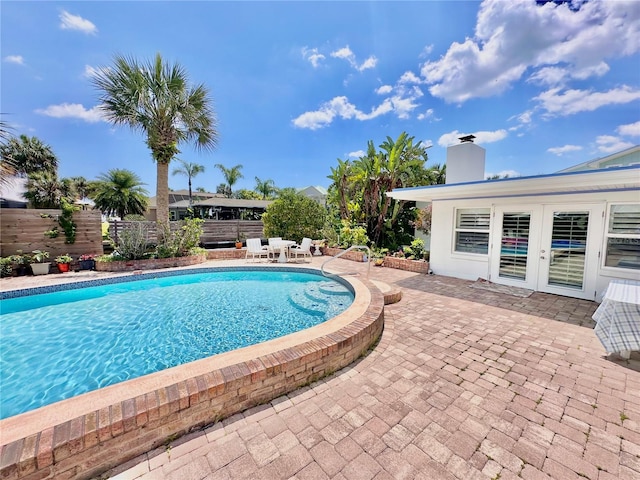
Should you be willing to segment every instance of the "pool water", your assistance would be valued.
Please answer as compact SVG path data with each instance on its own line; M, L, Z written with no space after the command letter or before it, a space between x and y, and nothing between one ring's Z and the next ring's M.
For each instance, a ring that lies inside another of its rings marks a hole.
M5 418L106 386L220 353L272 339L319 324L345 310L353 302L353 294L342 284L315 274L284 271L255 271L251 270L178 275L76 289L2 300L0 313L0 418Z

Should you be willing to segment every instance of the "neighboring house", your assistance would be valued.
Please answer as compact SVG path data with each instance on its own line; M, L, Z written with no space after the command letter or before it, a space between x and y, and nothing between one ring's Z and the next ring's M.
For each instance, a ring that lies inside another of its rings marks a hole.
M559 171L558 173L574 172L578 171L593 170L625 166L640 165L640 145L635 146L614 154L585 162Z
M7 178L5 184L0 184L0 208L27 208L28 202L23 195L26 191L26 183L27 179L15 176Z
M640 279L640 166L626 166L487 181L481 176L475 180L467 178L459 183L393 190L389 195L394 198L432 203L430 266L434 273L472 280L483 278L495 283L520 287L572 297L598 300L611 279ZM450 148L447 157L447 179L463 177L469 171L468 162L475 162L477 172L484 171L484 149L468 141ZM456 158L456 150L464 150L464 155Z
M324 187L318 186L309 186L304 188L298 189L298 193L300 193L314 200L324 206L326 203L327 191Z
M274 202L270 200L256 200L215 197L199 201L194 203L193 207L199 217L208 219L225 220L237 219L246 220L260 220L268 205Z
M186 214L189 203L189 193L187 189L170 191L168 200L171 219L172 220L183 218ZM156 197L154 196L149 198L149 203L147 209L147 211L144 216L148 220L156 221L157 218L156 213L157 208ZM215 193L203 192L192 192L192 199L194 204L198 201L207 199L224 197L224 195Z

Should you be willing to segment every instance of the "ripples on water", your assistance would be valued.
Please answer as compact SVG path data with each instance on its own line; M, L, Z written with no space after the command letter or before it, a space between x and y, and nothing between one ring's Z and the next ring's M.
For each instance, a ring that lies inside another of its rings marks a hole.
M282 272L240 272L236 271L175 276L87 288L14 299L3 300L0 327L2 342L0 360L0 418L4 418L105 386L234 349L261 342L316 325L344 310L352 302L341 295L329 295L326 314L307 312L290 305L291 295L298 295L313 282L327 280L314 274Z

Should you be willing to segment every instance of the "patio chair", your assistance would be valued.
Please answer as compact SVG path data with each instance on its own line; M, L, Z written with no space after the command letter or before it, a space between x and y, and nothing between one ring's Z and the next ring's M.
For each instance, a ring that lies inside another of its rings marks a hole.
M269 260L271 254L270 249L266 246L262 246L260 238L250 238L246 240L247 250L245 258L248 259L250 254L254 261L256 256L259 258L265 257Z
M280 247L279 243L282 241L282 237L270 237L272 238L268 238L268 249L273 256L274 254L274 256L280 252Z
M311 258L312 256L310 249L312 242L311 238L305 237L301 241L300 245L293 245L289 250L289 257L295 257L296 261L301 254L303 257L303 259L308 256Z

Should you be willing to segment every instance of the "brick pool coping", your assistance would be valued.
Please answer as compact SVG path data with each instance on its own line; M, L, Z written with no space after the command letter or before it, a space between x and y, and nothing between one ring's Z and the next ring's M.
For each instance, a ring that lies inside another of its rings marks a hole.
M0 421L1 440L0 455L0 479L68 478L91 478L157 447L179 436L205 427L231 415L271 400L341 369L362 356L380 337L384 324L384 297L374 283L362 278L351 277L346 280L355 292L354 302L345 312L317 326L263 343L224 353L94 391Z

